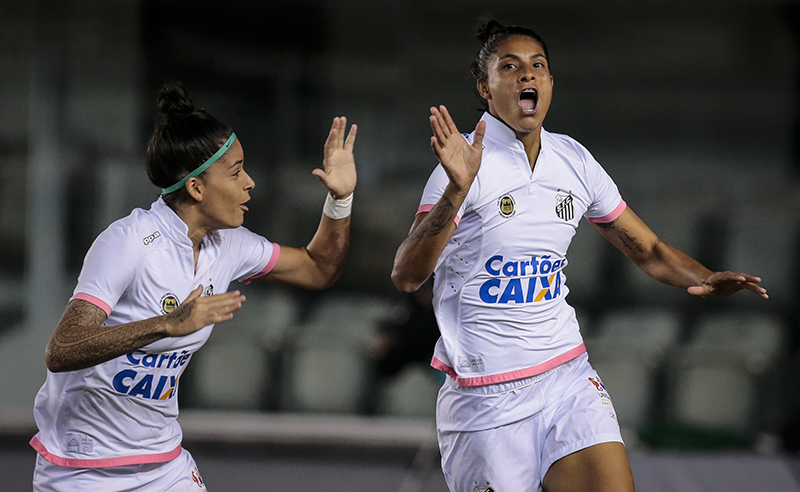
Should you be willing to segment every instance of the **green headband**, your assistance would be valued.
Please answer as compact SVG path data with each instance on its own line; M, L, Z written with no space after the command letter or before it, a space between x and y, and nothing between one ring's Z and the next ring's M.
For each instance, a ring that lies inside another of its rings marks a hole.
M226 142L221 146L219 150L200 166L191 172L175 184L167 188L162 188L162 194L165 195L173 192L183 187L188 179L197 176L203 172L221 157L231 146L236 139L236 134L233 132Z

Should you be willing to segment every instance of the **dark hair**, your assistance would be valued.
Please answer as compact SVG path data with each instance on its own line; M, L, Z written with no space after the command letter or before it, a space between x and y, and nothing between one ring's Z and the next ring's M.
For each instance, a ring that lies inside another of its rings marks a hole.
M160 88L157 98L161 118L149 140L146 157L147 173L151 182L160 188L166 188L172 186L215 154L232 133L232 129L212 116L203 109L196 109L186 90L180 83L167 83ZM165 201L171 205L177 202L190 201L191 197L183 186L182 188L164 196Z
M477 80L486 80L488 76L487 72L489 59L495 54L498 46L512 36L527 36L538 42L542 47L545 57L549 60L549 56L547 47L541 37L532 30L528 28L514 25L509 26L505 26L493 19L483 20L483 21L476 31L476 36L481 43L481 47L477 57L473 62L471 68L471 75Z

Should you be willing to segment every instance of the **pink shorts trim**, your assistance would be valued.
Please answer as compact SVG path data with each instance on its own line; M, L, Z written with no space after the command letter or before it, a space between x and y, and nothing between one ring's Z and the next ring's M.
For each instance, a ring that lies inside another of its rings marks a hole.
M538 365L523 369L500 374L478 377L466 378L458 376L454 369L435 357L432 358L431 366L453 377L457 385L465 387L480 386L507 382L541 374L573 359L586 352L585 344L581 343L580 345L556 357Z
M170 452L164 453L137 455L99 459L70 459L61 457L50 453L35 435L30 441L30 445L45 459L49 462L59 466L75 468L102 468L118 466L168 462L180 456L182 449L181 444Z
M431 211L434 207L436 205L423 205L418 208L416 215L418 215L421 213L427 213ZM458 226L460 222L460 216L459 218L457 214L454 218L454 223L455 221L456 226Z
M612 222L618 218L624 211L627 207L626 201L621 200L618 206L610 213L605 216L601 217L593 218L586 217L590 223L607 223Z
M273 243L273 252L271 257L267 265L260 272L249 278L241 282L244 285L248 285L254 280L259 278L267 274L274 268L278 261L281 252L280 245L276 243Z
M82 300L90 303L98 307L104 311L108 317L113 310L103 301L95 297L88 294L82 293L77 293L70 301L70 302L74 300Z

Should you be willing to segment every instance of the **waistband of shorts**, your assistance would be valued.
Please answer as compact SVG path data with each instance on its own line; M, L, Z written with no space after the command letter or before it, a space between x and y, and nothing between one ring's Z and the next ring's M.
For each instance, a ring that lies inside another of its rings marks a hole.
M586 353L586 348L583 342L581 344L559 355L537 365L504 373L482 376L464 377L459 375L451 366L440 360L434 355L431 362L432 367L454 378L458 386L463 387L489 386L495 384L521 380L533 376L543 374L576 358L582 354Z
M516 390L532 385L554 374L561 369L577 363L583 358L588 358L588 354L585 352L572 359L542 373L519 379L504 382L478 386L459 386L454 378L448 374L446 377L446 383L462 392L479 395L494 395Z

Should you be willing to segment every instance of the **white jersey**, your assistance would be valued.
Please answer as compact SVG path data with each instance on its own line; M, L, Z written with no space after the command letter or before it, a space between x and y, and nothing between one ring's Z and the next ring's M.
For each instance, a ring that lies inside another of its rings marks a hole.
M585 352L574 311L565 301L568 290L563 269L567 264L567 250L582 215L592 222L614 221L626 207L614 182L586 149L568 136L541 131L541 148L533 172L522 144L511 129L486 112L482 118L487 124L481 167L456 218L457 228L437 262L434 273L434 306L441 335L436 347L432 365L453 377L459 386L476 386L506 382L542 373ZM425 188L418 213L430 211L441 197L449 180L440 164L434 171Z
M180 455L182 434L178 421L178 381L192 355L211 336L212 324L188 336L164 338L130 353L85 369L59 373L47 372L47 380L36 396L34 412L39 431L30 443L45 459L57 465L82 468L93 468L169 461ZM73 298L88 301L104 310L108 316L104 326L113 326L163 315L172 311L199 285L204 285L204 295L224 293L233 279L245 283L270 271L280 256L280 247L244 228L216 231L203 238L195 272L194 253L187 226L160 198L148 210L136 209L128 216L115 222L99 235L87 253Z

